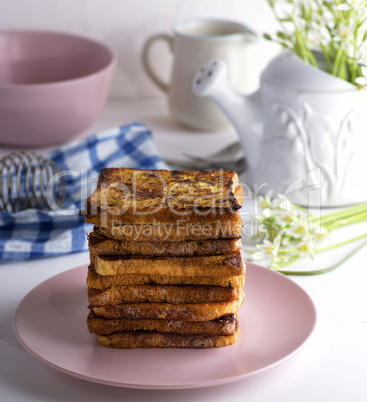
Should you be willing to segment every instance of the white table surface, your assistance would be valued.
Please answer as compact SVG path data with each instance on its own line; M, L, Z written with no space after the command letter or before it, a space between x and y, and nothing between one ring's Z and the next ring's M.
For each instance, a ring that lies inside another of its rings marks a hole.
M43 364L31 356L21 347L14 334L12 321L18 303L34 287L46 279L66 270L88 262L88 252L47 259L0 264L0 401L92 401L111 400L144 401L311 401L367 401L367 247L336 270L320 276L292 277L312 298L317 308L318 320L315 331L304 349L288 361L261 374L236 383L208 388L185 390L156 391L127 389L100 385L75 378L59 372ZM181 152L209 153L236 139L236 134L231 130L221 133L189 133L170 120L165 104L159 101L140 102L110 102L97 123L81 135L87 135L99 129L138 120L147 124L153 129L160 153L164 156L170 155L176 159L182 158ZM312 266L322 267L342 256L347 249L341 249L321 258L317 257ZM358 230L367 232L367 226L360 225ZM11 151L2 147L0 155ZM349 229L346 233L353 234L356 229Z

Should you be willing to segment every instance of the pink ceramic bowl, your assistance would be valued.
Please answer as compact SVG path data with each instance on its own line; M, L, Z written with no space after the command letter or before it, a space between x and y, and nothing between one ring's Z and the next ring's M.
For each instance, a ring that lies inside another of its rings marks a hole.
M96 41L70 34L40 31L12 31L8 32L0 32L0 144L23 146L41 146L62 143L89 127L98 117L105 103L116 61L115 55L108 47Z

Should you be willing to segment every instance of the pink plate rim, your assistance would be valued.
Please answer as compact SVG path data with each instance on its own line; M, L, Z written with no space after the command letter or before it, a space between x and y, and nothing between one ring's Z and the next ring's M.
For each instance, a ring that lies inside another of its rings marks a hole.
M174 390L185 389L200 388L226 384L241 381L264 372L288 360L302 350L309 340L315 328L317 319L317 315L315 306L311 298L305 290L289 278L277 272L252 263L247 263L247 276L250 271L258 270L270 280L275 277L284 284L293 288L305 304L309 311L310 322L308 325L302 340L290 352L268 364L254 370L236 375L227 376L220 379L174 383L147 383L116 381L111 381L93 376L74 371L56 364L47 358L42 351L36 351L27 343L27 336L21 328L24 307L28 301L36 296L39 289L51 281L54 281L66 275L73 276L82 270L86 272L88 264L67 270L52 277L44 281L32 289L21 301L18 306L14 316L13 325L16 336L23 348L34 357L48 366L71 376L96 383L119 387L138 389L166 390L170 389ZM241 341L241 337L234 345L219 349L224 349L231 348ZM103 348L98 344L97 347ZM105 348L106 351L111 349ZM213 349L204 349L207 350L215 350Z

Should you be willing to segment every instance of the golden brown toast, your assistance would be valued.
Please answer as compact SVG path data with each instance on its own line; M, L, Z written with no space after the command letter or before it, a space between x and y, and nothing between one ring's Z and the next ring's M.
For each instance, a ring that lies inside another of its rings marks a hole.
M110 305L106 306L92 308L93 312L99 317L108 318L148 319L159 319L185 321L208 321L213 320L228 314L236 314L244 299L244 292L235 300L229 302L213 303L189 304L178 304L178 305L166 303L140 303L122 304L115 306Z
M160 319L156 320L134 319L107 319L98 317L91 311L88 316L87 323L89 331L97 335L109 335L118 332L145 331L156 331L166 333L191 334L214 335L232 335L237 330L238 324L236 315L230 315L218 318L219 319L208 321L184 321L166 320Z
M243 224L240 215L236 215L231 218L233 219L224 221L218 220L211 222L207 221L200 223L193 223L185 219L182 219L175 223L161 224L120 224L105 226L95 226L94 229L98 234L115 240L124 241L128 241L151 242L155 241L172 242L180 242L189 240L198 241L212 239L224 239L241 237Z
M230 171L181 171L132 169L128 168L110 168L101 170L96 190L86 201L83 213L86 222L105 227L119 224L142 224L151 223L155 220L163 224L176 222L184 217L193 223L204 222L214 218L229 221L241 207L244 198L242 186L239 185L237 173Z
M122 332L104 336L97 336L98 342L103 346L115 348L129 349L138 348L211 348L227 346L233 344L239 339L240 333L239 327L233 335L221 336L199 335L187 334L165 333L144 331Z
M167 285L145 284L143 285L132 285L122 286L101 290L92 288L88 288L88 296L89 308L93 307L110 305L114 306L126 303L149 303L194 304L201 303L224 302L235 300L241 294L242 286L234 287L226 287L207 285Z
M179 276L238 276L244 274L244 265L240 251L237 254L206 256L172 257L155 257L139 256L117 255L91 255L91 261L96 272L101 275L118 275L141 274L156 275Z
M87 283L88 287L98 289L104 289L118 286L127 285L150 284L169 285L167 284L178 285L214 285L227 287L228 286L236 287L244 285L245 274L238 276L180 276L154 275L142 274L120 275L115 275L105 276L97 274L91 265L88 269Z
M89 249L92 254L100 254L111 255L118 254L122 255L126 254L130 255L155 256L187 256L206 255L227 254L234 253L241 250L241 238L213 239L198 241L193 241L189 240L183 241L154 241L150 242L146 241L134 241L114 240L98 234L97 232L93 231L88 238Z

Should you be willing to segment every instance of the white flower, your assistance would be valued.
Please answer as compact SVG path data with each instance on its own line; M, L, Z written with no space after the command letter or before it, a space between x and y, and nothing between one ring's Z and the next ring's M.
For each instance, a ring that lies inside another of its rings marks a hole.
M309 231L307 221L303 221L302 219L297 219L294 223L286 232L286 234L295 239L300 239L309 234Z
M335 22L335 18L332 12L326 8L322 5L313 3L314 4L313 9L313 17L311 23L311 28L312 28L317 31L323 26L325 25L330 27L334 26Z
M362 11L366 11L366 10L365 6L360 5L365 1L361 0L346 0L344 4L341 4L337 6L338 9L342 11L348 11L351 9L356 9Z
M292 241L292 239L289 235L288 237L285 233L282 238L281 245L282 246L286 247L290 245Z
M318 242L322 241L326 238L328 237L328 233L326 229L322 227L320 227L319 231L314 233L315 235L315 241Z
M326 229L322 226L321 225L321 221L319 220L312 220L308 222L308 232L314 236L315 240L317 240L318 241L323 239L328 233Z
M319 21L314 20L311 22L309 36L310 41L316 46L317 48L319 43L326 47L326 48L329 47L330 39L330 31L325 27L330 27L328 28L332 29L334 25L334 21L333 20L329 23L325 18L322 22L326 25L321 25Z
M350 35L352 35L354 32L355 28L355 24L351 23L348 27L346 26L342 23L341 22L338 29L333 31L333 38L335 42L343 42L349 39Z
M270 224L270 222L271 222L280 228L285 226L289 224L289 222L286 214L284 210L276 208L267 208L263 210L262 209L260 221L263 222Z
M284 212L286 218L285 219L289 222L293 222L294 218L298 216L296 208L294 204L285 196L278 195L278 199L281 200L279 206Z
M315 254L314 249L314 242L312 237L310 236L306 236L303 240L299 248L300 250L300 256L308 256L313 259Z
M358 45L357 54L357 61L356 59L357 64L361 66L365 65L367 58L367 43L363 42L362 43Z
M274 240L274 242L270 242L269 240L264 239L262 244L261 245L257 245L259 252L255 257L256 258L261 257L258 259L269 259L270 257L270 266L273 265L274 261L277 256L278 251L281 244L281 237L279 234Z
M265 197L260 195L259 198L259 204L261 209L271 208L272 206L272 200L271 198L273 191L274 190L270 190L266 193Z
M362 76L356 78L355 81L356 84L363 86L367 85L367 68L366 66L362 66L361 69Z
M273 201L273 206L277 208L281 208L284 211L289 203L290 207L293 207L293 204L282 194L278 194L276 198Z
M262 251L258 250L259 251L252 252L248 257L249 260L252 261L258 261L263 262L264 257L264 253Z

